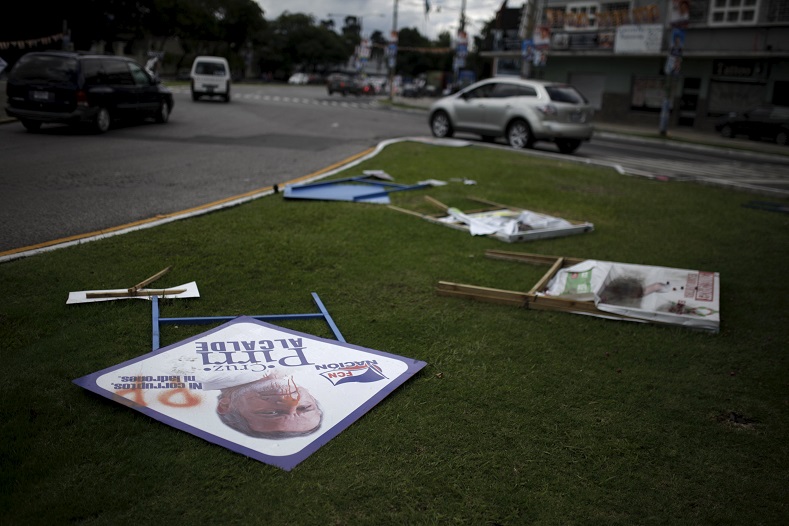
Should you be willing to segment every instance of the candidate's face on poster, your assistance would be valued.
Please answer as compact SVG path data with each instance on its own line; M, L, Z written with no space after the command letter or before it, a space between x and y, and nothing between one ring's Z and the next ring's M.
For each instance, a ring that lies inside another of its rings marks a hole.
M218 402L217 412L225 423L248 435L272 438L283 438L311 433L319 427L322 419L322 412L316 400L306 388L298 387L292 377L281 377L276 375L240 387L222 391Z

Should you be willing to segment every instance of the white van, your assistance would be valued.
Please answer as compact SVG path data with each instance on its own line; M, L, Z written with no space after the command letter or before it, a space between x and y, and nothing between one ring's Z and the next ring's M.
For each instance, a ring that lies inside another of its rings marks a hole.
M230 102L230 89L231 85L230 70L228 62L225 58L212 56L199 56L194 59L190 75L192 100L196 101L202 96L221 96L226 102Z

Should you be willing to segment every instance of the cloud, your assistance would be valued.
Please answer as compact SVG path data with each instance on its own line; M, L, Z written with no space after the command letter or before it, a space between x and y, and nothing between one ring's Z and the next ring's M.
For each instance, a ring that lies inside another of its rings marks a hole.
M387 36L392 32L396 2L397 29L414 28L431 40L435 40L441 32L447 31L453 35L457 33L461 16L461 7L465 4L473 3L473 7L465 6L466 30L470 37L478 35L485 23L494 17L501 4L501 0L476 0L472 3L461 0L430 0L430 10L426 16L424 0L359 0L324 0L317 4L314 0L256 0L264 11L264 17L268 20L274 20L284 12L311 14L317 22L328 19L334 20L337 27L341 27L346 16L356 16L361 18L363 36L368 36L377 30Z

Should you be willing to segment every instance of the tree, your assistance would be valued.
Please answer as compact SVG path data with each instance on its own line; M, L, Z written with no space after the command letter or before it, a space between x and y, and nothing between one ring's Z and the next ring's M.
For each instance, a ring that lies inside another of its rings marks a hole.
M269 41L264 47L263 54L264 58L260 64L264 71L269 71L282 78L297 70L313 72L320 72L330 69L332 65L345 62L354 50L342 37L322 24L317 26L312 15L284 13L270 24Z

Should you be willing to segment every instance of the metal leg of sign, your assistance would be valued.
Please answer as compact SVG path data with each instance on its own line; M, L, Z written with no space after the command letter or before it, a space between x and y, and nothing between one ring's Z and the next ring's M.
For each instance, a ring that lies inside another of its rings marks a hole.
M312 292L313 299L323 315L324 319L331 329L334 334L336 339L341 342L346 343L346 341L340 332L338 327L336 325L317 294L317 293Z
M160 317L159 296L152 296L152 350L157 350L160 346L160 328L162 324L179 325L191 325L220 323L230 321L239 316L190 317L166 318ZM312 297L320 312L316 313L257 315L249 317L262 321L273 321L315 319L323 319L332 331L336 340L346 342L334 321L317 294L313 292Z

